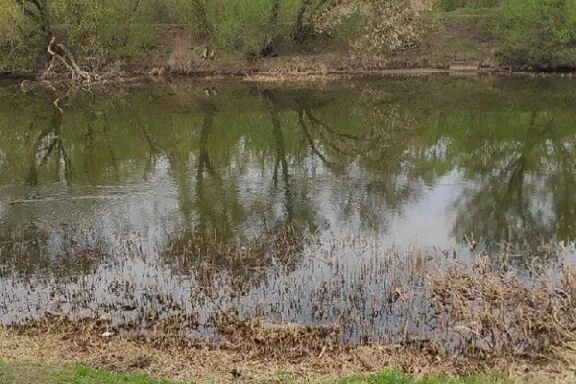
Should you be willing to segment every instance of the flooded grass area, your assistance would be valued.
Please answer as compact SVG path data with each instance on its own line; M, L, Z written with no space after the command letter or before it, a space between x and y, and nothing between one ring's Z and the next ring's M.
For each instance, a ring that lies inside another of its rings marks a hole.
M283 369L305 380L358 372L374 372L388 366L415 374L430 373L468 374L490 370L522 372L525 364L568 373L574 357L563 355L576 340L575 195L576 177L574 80L551 77L467 77L433 76L305 85L229 82L191 82L140 85L107 93L67 95L55 106L53 91L35 87L25 93L20 87L0 87L0 352L13 358L29 354L34 360L85 363L102 369L144 371L158 376L195 380L216 371L226 380L264 379Z

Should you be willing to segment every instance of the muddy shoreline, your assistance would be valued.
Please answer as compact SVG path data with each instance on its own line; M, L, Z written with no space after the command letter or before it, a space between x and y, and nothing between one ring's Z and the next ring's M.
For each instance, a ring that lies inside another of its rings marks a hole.
M433 67L411 68L355 69L329 69L325 70L309 69L303 69L296 71L289 69L260 69L247 67L243 69L204 69L185 71L186 72L165 70L161 67L154 68L150 71L146 70L136 70L117 74L106 78L109 82L138 78L153 78L162 81L170 79L176 80L189 78L198 79L239 79L253 81L275 81L308 80L352 79L376 77L397 76L409 76L432 75L438 74L459 76L493 74L530 75L572 75L576 70L562 71L541 70L522 67L514 68L501 66L499 67L464 68L439 68ZM37 81L42 74L31 72L1 72L0 81Z

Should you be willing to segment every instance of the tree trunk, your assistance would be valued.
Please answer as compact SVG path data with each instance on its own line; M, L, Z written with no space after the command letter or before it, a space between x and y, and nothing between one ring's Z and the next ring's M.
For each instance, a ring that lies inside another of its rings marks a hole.
M294 41L299 41L303 40L306 30L304 22L304 18L312 3L312 0L302 0L302 3L300 7L297 12L296 17L295 23L292 29L292 37Z

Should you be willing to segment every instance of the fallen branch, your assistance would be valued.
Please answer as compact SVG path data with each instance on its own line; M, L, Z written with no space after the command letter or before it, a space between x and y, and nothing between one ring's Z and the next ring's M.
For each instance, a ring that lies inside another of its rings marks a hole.
M71 78L74 82L78 82L82 84L89 84L94 81L99 81L100 79L98 75L92 74L86 71L82 70L74 58L74 57L68 48L64 45L60 43L56 44L56 48L64 54L61 54L54 49L56 39L53 35L48 45L47 50L52 59L48 68L44 73L42 77L44 78L48 77L54 66L55 59L64 65L65 68L70 72Z

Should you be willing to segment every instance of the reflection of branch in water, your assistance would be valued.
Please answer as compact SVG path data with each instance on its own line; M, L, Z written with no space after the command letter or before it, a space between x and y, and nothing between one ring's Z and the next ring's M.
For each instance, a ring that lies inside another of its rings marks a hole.
M333 169L333 164L329 161L326 158L316 147L316 146L304 119L304 112L301 108L298 113L299 124L310 147L313 153L319 157L320 159L328 168Z
M68 185L71 185L72 171L72 163L63 143L62 136L63 115L64 111L60 105L60 98L57 98L54 102L55 111L52 119L50 127L43 131L41 133L35 142L32 153L30 173L27 181L34 186L38 185L38 168L42 167L46 164L56 148L59 160L63 160L64 168L64 177ZM59 168L61 162L58 162ZM43 143L47 140L47 143Z
M286 156L286 152L283 135L280 122L279 115L276 109L271 110L271 115L275 139L276 141L276 158L273 177L275 185L277 185L277 181L278 169L280 163L282 166L282 176L285 186L288 187L289 185L289 175L288 164Z
M104 130L104 136L106 140L106 144L109 150L110 155L110 159L112 162L116 176L117 177L119 177L119 168L114 148L112 144L112 140L110 139L109 130L110 126L109 121L107 117L105 117L105 122L103 132Z
M314 116L310 110L306 109L305 108L304 113L306 117L310 122L312 127L324 140L327 145L341 155L349 155L358 152L357 147L362 140L362 139L345 134L335 132L319 119ZM352 151L348 148L351 147Z
M205 114L204 118L200 137L199 160L198 173L199 175L203 174L204 170L206 169L210 175L217 175L211 163L210 157L207 144L209 135L213 127L214 117L215 112L213 108L209 108L209 110Z
M557 131L549 124L544 130L542 123L538 121L538 112L532 112L523 140L515 136L512 144L496 142L491 145L495 148L486 154L486 144L479 149L466 154L465 161L471 164L482 163L482 169L475 168L473 176L478 180L478 187L474 190L463 193L458 202L458 213L453 231L458 237L463 233L474 233L491 247L503 240L521 248L534 249L543 242L555 239L567 240L573 238L573 213L569 212L573 204L573 195L571 185L575 184L570 162L565 163L564 158L573 156L565 151L569 147L562 137L556 137ZM566 187L568 193L564 197L563 191L556 186ZM495 156L499 148L507 156ZM473 137L472 144L478 140ZM552 214L553 219L548 218Z
M276 141L276 158L273 175L274 186L277 187L278 183L278 169L280 164L282 168L282 176L284 184L285 198L285 205L288 222L292 222L294 215L294 205L293 196L291 188L286 150L281 125L279 113L273 95L267 91L261 91L264 97L270 110L274 134Z
M231 217L229 213L229 204L234 204L233 200L227 197L224 188L224 182L216 170L212 163L208 146L208 140L213 130L216 109L213 105L209 105L205 112L200 134L198 164L196 175L196 204L199 215L199 230L204 236L213 235L217 232L220 236L225 237L229 236L233 232L232 228ZM217 212L214 204L219 198L210 193L206 194L205 187L205 176L206 174L216 182L211 184L217 186L221 201L224 212ZM208 228L208 223L214 223L214 233L209 233ZM220 219L221 223L217 224Z
M550 130L549 136L553 151L545 151L546 155L550 156L553 153L559 157L559 164L558 169L561 171L556 175L557 181L549 183L555 197L553 209L556 219L554 222L556 228L554 230L558 235L560 239L567 240L571 240L575 238L576 227L573 225L576 221L576 206L574 203L574 192L576 184L576 156L567 149L575 150L574 142L565 142L559 137L552 116L547 128ZM576 136L571 136L572 140L576 140Z
M33 186L38 186L38 163L37 159L41 144L44 138L48 136L53 131L52 127L49 128L41 132L39 136L34 143L33 148L31 153L30 168L28 179L28 183Z
M336 137L344 141L344 140L357 141L362 141L367 139L363 138L362 138L343 133L338 133L333 130L327 125L317 118L312 114L311 110L307 109L306 108L306 113L309 120L316 125L321 127L325 129L327 132Z

